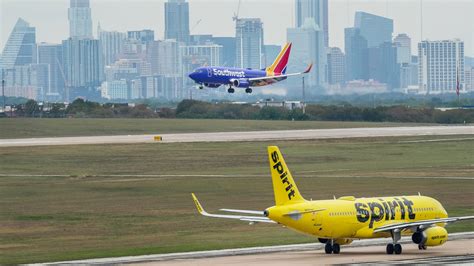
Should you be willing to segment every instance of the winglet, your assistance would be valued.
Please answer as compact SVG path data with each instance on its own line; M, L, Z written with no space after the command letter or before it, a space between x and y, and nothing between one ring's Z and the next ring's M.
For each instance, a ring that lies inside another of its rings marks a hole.
M313 66L313 63L311 63L308 67L303 73L305 74L310 72Z
M198 200L194 193L191 193L192 196L197 209L200 214L205 214L206 212L203 208L199 201Z

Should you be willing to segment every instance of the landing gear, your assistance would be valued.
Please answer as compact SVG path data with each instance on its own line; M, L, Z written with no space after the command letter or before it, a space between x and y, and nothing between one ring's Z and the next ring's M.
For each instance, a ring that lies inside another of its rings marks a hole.
M339 254L340 252L340 245L336 243L337 244L333 244L333 248L332 246L333 252L335 254Z
M418 246L419 250L425 250L428 248L424 245L420 244Z
M326 243L325 248L325 253L327 254L331 254L333 250L333 248L331 244L332 243L327 242L329 243Z
M249 94L252 93L252 89L250 88L246 88L245 92Z
M336 243L332 244L333 241L328 241L325 245L325 253L327 254L331 254L331 253L335 254L339 254L340 252L340 245Z
M228 89L228 93L234 93L235 92L234 88L230 87Z
M199 85L198 87L200 90L204 89L204 86L203 85Z
M401 245L397 243L401 238L401 234L400 231L396 230L393 230L391 233L393 241L393 244L391 243L387 245L386 249L386 253L389 254L401 254L402 252L402 247Z
M387 244L386 251L387 254L393 254L394 252L394 245L392 244Z

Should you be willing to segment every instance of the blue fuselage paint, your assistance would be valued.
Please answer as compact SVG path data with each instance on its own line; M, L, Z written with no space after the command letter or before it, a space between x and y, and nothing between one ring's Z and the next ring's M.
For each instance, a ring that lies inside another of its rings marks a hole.
M202 67L195 70L195 71L189 74L189 77L197 83L199 84L220 85L225 85L232 84L232 80L244 81L240 83L245 83L250 78L266 77L266 71L262 70L250 69L235 68L217 67Z

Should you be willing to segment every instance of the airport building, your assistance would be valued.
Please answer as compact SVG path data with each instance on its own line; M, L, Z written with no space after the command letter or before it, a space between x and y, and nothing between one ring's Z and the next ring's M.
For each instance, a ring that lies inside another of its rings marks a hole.
M70 0L70 6L68 10L68 14L70 34L70 38L79 39L93 39L92 28L92 24L91 11L89 3L89 0Z
M345 56L341 49L337 47L333 47L329 49L328 58L328 83L332 85L335 84L343 84L345 81Z
M431 41L423 41L418 44L418 55L419 63L418 70L419 92L425 94L456 93L457 81L459 80L460 86L460 92L465 92L464 81L465 76L464 65L464 42L458 39L453 40Z
M178 42L188 43L190 34L189 23L189 4L184 0L168 0L165 4L165 39L174 39Z
M251 68L260 69L264 67L263 64L263 47L264 43L263 38L263 24L259 18L240 18L236 20L236 56L235 58L236 66L242 68Z

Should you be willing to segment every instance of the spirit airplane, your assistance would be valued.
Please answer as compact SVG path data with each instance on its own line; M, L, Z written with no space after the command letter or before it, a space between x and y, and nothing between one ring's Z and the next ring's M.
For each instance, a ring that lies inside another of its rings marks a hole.
M268 67L261 70L246 68L248 69L220 67L199 67L188 76L198 84L200 89L203 89L204 87L217 88L223 85L228 85L228 93L234 93L236 88L245 88L245 93L251 93L252 91L251 87L255 87L269 85L286 79L287 77L305 74L311 71L312 65L311 63L304 72L296 73L286 74L287 66L292 44L288 43L281 51L271 66Z
M264 222L269 223L277 223L300 232L315 236L321 243L325 243L325 253L330 254L339 254L341 245L351 244L352 240L370 238L392 238L392 242L386 246L386 254L402 254L402 246L398 243L402 235L411 235L414 243L422 250L430 246L438 246L444 244L448 239L448 233L444 226L449 223L470 219L474 219L474 216L456 217L449 217L441 203L432 198L420 195L414 196L402 196L367 198L356 198L352 196L341 197L337 199L310 201L304 199L298 189L278 147L269 146L268 153L275 200L275 206L270 207L263 211L238 210L234 209L220 209L223 211L242 214L240 215L210 214L205 211L194 194L192 196L200 214L211 217L236 219L252 223Z

